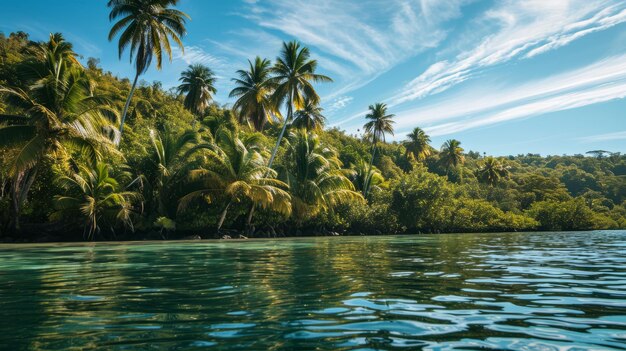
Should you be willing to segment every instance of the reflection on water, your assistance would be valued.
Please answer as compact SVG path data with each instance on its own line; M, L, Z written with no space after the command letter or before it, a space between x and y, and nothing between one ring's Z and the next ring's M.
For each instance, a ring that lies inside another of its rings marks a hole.
M485 350L626 350L626 232L606 232L454 235L389 237L321 238L269 241L136 243L67 245L0 246L0 349L21 350L184 350L188 349L251 350L347 350L366 349Z

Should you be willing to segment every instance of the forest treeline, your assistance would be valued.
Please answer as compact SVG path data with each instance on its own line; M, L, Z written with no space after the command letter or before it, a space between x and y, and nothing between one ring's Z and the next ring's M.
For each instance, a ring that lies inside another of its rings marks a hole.
M150 83L138 79L152 61L165 64L168 50L160 50L157 58L140 38L123 46L124 26L111 35L121 35L119 51L134 50L137 74L132 81L103 70L96 58L81 58L61 34L52 34L47 42L33 42L23 31L0 36L0 240L101 240L149 238L178 238L196 235L207 238L241 234L251 237L342 234L370 234L614 229L626 227L626 154L597 150L587 155L559 156L525 155L494 157L463 149L462 142L452 139L441 145L432 145L426 132L418 128L398 142L385 142L393 133L393 115L384 104L372 104L364 118L363 136L350 135L336 128L324 128L325 118L315 86L332 80L315 72L317 64L306 47L296 42L285 43L275 59L256 58L241 64L241 70L233 73L235 88L230 94L236 103L224 106L213 100L216 77L208 66L193 65L181 73L180 86L166 91L159 82Z

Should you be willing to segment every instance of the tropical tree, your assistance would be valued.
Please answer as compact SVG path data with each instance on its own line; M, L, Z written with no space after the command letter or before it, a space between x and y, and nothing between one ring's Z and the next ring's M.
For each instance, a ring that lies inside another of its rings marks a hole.
M308 131L318 131L322 129L325 123L326 119L322 114L323 110L318 104L313 102L308 98L304 100L304 107L301 109L296 111L294 117L292 124L293 127L301 129L305 129Z
M429 136L420 128L416 126L411 133L407 135L408 140L405 141L404 144L406 151L407 156L415 160L419 161L423 161L432 154L432 148L429 144L431 140Z
M348 173L348 177L352 182L357 190L361 191L363 194L370 193L370 190L375 189L380 190L380 186L385 180L383 176L380 172L376 167L372 167L370 172L369 164L361 159L360 158L357 162L351 165L351 172Z
M592 150L585 153L588 154L599 159L603 158L606 154L610 154L610 152L605 150Z
M93 85L80 65L75 62L75 54L59 34L52 34L48 43L39 46L34 58L24 63L21 70L24 80L31 86L26 90L16 87L0 87L0 92L8 95L13 104L21 113L14 115L0 115L0 123L5 123L0 129L0 148L15 149L14 153L7 153L11 159L9 164L12 180L12 225L14 229L19 229L20 210L36 177L44 157L62 157L66 158L83 157L95 162L100 158L102 151L110 150L117 131L110 125L117 119L117 115L109 106L107 101L93 94Z
M273 97L276 107L286 103L287 111L287 115L268 163L268 167L272 167L277 152L279 148L287 126L292 119L294 108L296 111L305 107L305 98L315 104L319 103L320 99L312 84L314 82L332 82L332 79L324 75L316 74L317 65L317 61L310 59L310 53L308 47L302 47L296 40L288 43L283 43L283 47L280 55L277 59L272 71L274 75L270 80L275 87Z
M454 139L450 139L445 142L441 147L440 160L446 169L448 174L451 169L452 169L457 167L465 162L465 158L463 154L464 150L461 146L461 142Z
M222 211L217 224L217 229L220 230L223 224L230 206L248 200L258 206L271 209L288 216L291 212L290 197L286 189L287 185L276 178L276 172L265 165L265 161L260 152L258 144L254 138L241 139L233 132L226 129L220 129L216 136L216 144L206 150L209 161L207 166L190 171L190 181L197 183L197 188L180 199L180 208L184 209L192 200L201 198L211 202L218 198L225 198L225 206Z
M238 112L241 122L251 122L256 131L262 131L266 123L272 121L274 117L280 114L270 98L274 90L274 86L269 78L271 74L271 63L268 59L263 59L257 56L254 62L248 61L249 65L249 71L241 70L237 71L239 78L231 79L235 82L236 86L230 93L230 98L238 98L232 107Z
M368 174L371 172L376 152L377 143L380 141L385 141L385 135L389 134L393 135L393 124L395 123L392 119L395 115L387 113L387 105L383 103L378 103L369 106L370 112L365 116L368 121L364 126L365 133L372 140L372 154L369 166ZM369 188L369 184L366 184L364 188L364 196L367 197L367 191ZM370 175L367 179L371 179Z
M57 179L58 184L64 191L64 195L58 195L54 197L55 212L52 217L61 219L78 220L80 223L84 223L83 230L84 237L89 240L93 240L96 234L100 234L103 227L108 228L113 233L116 225L120 223L126 228L134 229L131 218L133 211L133 203L140 198L137 193L123 190L117 180L110 175L108 166L103 163L97 163L95 167L80 166L79 172L68 176L62 176Z
M304 220L311 217L324 210L331 210L336 204L363 200L362 196L355 190L354 186L346 176L341 168L341 163L335 151L322 145L317 135L303 130L297 130L291 135L290 145L286 155L286 164L279 168L279 178L289 185L289 191L291 195L292 214L297 224L301 225Z
M155 208L158 215L166 217L172 221L174 215L175 205L178 199L176 197L178 185L183 182L193 164L189 158L198 151L204 143L199 143L199 136L196 132L190 131L180 134L174 133L166 127L163 131L150 130L150 136L152 147L152 152L150 156L151 174L150 182L153 188L153 193L151 197L156 200Z
M126 116L139 76L146 72L155 58L157 70L161 70L164 51L171 61L172 57L172 49L170 43L170 37L184 51L181 39L186 33L185 24L187 19L191 19L188 15L171 7L177 5L178 0L109 0L108 5L111 10L109 17L110 21L118 20L111 28L108 38L110 42L119 34L118 50L120 59L125 49L130 46L130 60L135 62L135 76L126 102L123 111L120 126L120 133L122 133Z
M310 53L308 47L302 47L298 41L292 41L288 43L283 42L283 47L280 54L271 70L273 76L269 79L269 83L273 90L271 100L277 111L281 105L285 104L287 109L287 114L268 163L268 168L272 167L277 153L282 141L287 126L292 120L294 110L303 109L306 98L313 103L319 103L320 99L312 84L315 82L332 82L332 79L326 76L315 73L317 66L317 61L310 59ZM248 225L251 221L255 207L253 206L250 211L248 217Z
M199 116L206 110L213 98L213 96L217 91L214 86L216 78L212 70L209 68L201 64L191 64L187 70L183 71L179 80L181 83L177 89L179 94L185 94L184 103L184 107L197 116Z
M508 169L497 159L491 156L484 159L480 167L477 171L477 175L479 180L483 182L492 186L494 185L502 178L508 177L509 173Z

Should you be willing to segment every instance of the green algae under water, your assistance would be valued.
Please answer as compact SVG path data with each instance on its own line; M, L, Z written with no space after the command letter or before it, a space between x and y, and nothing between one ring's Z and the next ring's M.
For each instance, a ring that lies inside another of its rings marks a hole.
M192 242L154 242L24 245L0 245L0 350L185 350L202 349L231 350L537 350L626 350L626 231L597 232L480 234L318 238L267 240Z

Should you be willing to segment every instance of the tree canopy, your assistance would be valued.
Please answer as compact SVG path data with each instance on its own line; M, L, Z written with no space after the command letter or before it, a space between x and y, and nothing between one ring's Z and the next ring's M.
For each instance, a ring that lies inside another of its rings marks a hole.
M605 229L626 227L626 155L604 150L591 150L588 155L544 156L531 154L494 157L463 149L455 138L435 146L426 132L417 126L402 141L385 140L394 133L392 109L381 103L371 105L369 113L363 115L366 135L358 137L336 128L324 128L323 104L315 86L331 79L317 73L317 63L303 43L285 43L274 63L260 57L248 62L248 69L233 72L235 89L229 94L236 100L232 108L214 101L214 77L210 67L192 66L181 74L181 89L167 90L158 82L137 81L134 96L125 99L134 82L116 77L92 58L84 60L60 34L53 34L44 42L32 42L24 32L0 36L0 169L0 240L56 240L169 238L199 235L206 238L240 234L258 237L333 233L366 234ZM130 26L133 1L110 1L119 7L114 17ZM120 116L128 109L124 138L120 139Z

